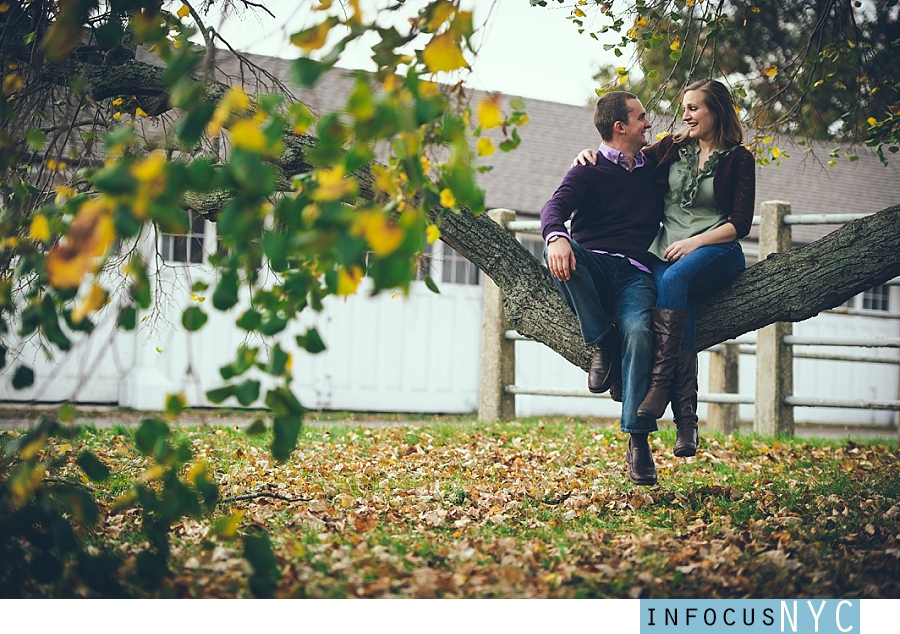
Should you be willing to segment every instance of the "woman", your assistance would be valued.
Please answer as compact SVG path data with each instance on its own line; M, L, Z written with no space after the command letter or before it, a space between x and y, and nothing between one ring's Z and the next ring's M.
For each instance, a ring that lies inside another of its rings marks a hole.
M730 94L724 85L714 80L702 80L687 86L682 99L684 128L643 151L656 163L656 181L665 192L663 226L649 250L655 257L651 269L658 287L658 300L653 312L654 356L648 392L638 409L638 415L658 419L671 400L677 431L674 455L683 457L695 455L698 443L697 390L697 352L695 348L696 298L720 288L735 278L745 267L743 251L737 241L749 233L755 204L755 162L751 153L742 146L743 130ZM585 150L577 157L579 162L596 160L593 150Z

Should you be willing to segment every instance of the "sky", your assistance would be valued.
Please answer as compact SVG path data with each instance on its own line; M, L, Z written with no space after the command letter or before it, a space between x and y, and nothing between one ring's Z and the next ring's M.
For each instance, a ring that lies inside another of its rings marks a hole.
M531 7L528 0L462 0L463 8L474 9L474 22L479 31L477 38L478 56L474 59L472 72L462 77L470 88L575 105L586 105L596 85L591 77L601 63L624 64L603 48L603 43L616 41L615 34L607 34L609 39L598 41L585 34L579 36L576 26L566 19L570 14L572 1L562 5L550 1L547 7ZM254 53L289 58L297 57L300 51L289 43L290 34L321 21L323 13L312 11L318 0L267 0L263 4L275 15L274 19L262 12L224 19L219 16L208 15L208 26L213 26L234 48ZM344 57L339 65L348 68L373 68L364 47L357 47ZM388 0L361 0L364 10L374 11ZM410 4L421 6L425 1L410 0Z

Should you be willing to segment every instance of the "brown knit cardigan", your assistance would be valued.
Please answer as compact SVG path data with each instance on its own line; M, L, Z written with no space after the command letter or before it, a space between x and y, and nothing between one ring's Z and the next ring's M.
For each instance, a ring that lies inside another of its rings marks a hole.
M727 221L735 227L738 239L745 237L749 233L755 206L756 172L754 158L750 151L741 145L719 160L713 180L714 199L717 205L728 214ZM655 181L663 192L668 189L669 170L672 163L678 160L678 150L686 144L675 144L671 134L652 146L643 150L646 155L656 162Z

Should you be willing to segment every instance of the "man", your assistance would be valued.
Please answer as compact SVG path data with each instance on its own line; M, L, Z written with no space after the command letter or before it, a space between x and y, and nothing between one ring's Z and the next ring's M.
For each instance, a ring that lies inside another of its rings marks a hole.
M589 391L599 394L609 389L619 377L618 354L621 349L622 409L620 428L630 434L626 458L630 481L640 485L656 485L657 475L647 435L657 430L656 420L637 416L637 410L647 390L652 358L653 341L651 318L657 292L647 264L648 249L660 226L663 205L653 178L654 165L642 152L650 125L641 102L633 94L618 91L605 94L596 104L594 122L603 140L596 165L573 166L541 213L542 235L546 243L545 259L559 290L578 317L585 345L595 348L588 377ZM571 218L571 232L563 224Z

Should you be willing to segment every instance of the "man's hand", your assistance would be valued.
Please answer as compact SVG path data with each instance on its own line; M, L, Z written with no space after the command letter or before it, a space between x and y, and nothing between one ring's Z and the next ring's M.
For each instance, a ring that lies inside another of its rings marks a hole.
M577 165L581 165L583 166L590 162L591 166L596 164L596 152L591 149L584 149L573 161L571 168Z
M569 281L571 270L575 270L576 264L574 253L567 238L561 237L551 242L547 247L547 258L549 270L554 277L561 281Z

